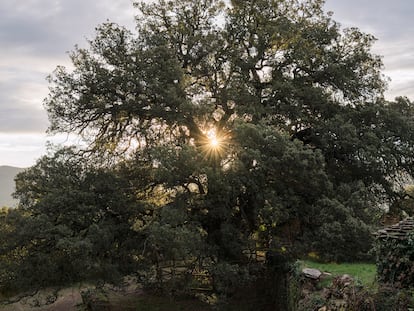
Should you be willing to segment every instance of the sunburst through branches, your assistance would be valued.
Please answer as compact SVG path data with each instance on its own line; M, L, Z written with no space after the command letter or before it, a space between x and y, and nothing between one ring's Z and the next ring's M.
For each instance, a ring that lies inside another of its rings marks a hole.
M226 136L217 132L215 128L208 130L205 134L205 139L203 145L202 143L203 153L204 151L206 157L211 159L215 159L219 158L223 155L226 148L227 138Z

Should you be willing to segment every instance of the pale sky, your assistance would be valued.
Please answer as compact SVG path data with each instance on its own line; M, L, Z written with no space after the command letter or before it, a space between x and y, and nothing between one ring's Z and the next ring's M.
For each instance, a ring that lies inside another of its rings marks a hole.
M86 38L93 38L94 30L97 25L108 20L116 22L133 30L135 10L132 6L132 0L0 0L0 165L8 165L26 167L33 165L38 158L45 154L47 137L45 131L48 126L47 115L43 108L43 100L48 92L48 84L44 78L53 71L57 65L69 65L67 52L72 50L75 44L85 45ZM399 96L407 96L414 101L414 2L410 0L326 0L326 10L334 12L333 18L345 27L355 26L366 32L374 35L378 40L374 48L375 53L383 56L385 67L384 74L392 79L387 95L389 99ZM63 143L66 139L62 137L54 140Z

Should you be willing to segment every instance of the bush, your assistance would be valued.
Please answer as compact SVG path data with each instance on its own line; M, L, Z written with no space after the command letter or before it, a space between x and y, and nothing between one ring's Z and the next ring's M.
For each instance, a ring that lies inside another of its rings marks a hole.
M390 284L395 287L400 288L408 288L414 286L414 232L407 235L406 239L403 240L392 238L377 239L375 246L375 251L377 256L376 260L379 282L386 284Z
M374 296L375 311L400 311L409 310L414 307L414 292L410 290L402 289L397 289L393 287L386 286L382 286Z

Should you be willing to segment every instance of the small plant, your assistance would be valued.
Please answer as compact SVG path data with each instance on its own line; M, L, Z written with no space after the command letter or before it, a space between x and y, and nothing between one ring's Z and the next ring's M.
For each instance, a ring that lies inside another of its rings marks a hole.
M323 307L327 303L327 299L323 297L318 293L314 293L310 295L309 295L299 302L299 305L297 311L316 311Z

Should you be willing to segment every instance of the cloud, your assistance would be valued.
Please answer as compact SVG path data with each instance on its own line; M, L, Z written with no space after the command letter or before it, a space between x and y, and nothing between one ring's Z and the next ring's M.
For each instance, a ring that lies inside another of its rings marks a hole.
M46 138L41 134L4 134L0 133L0 161L1 165L7 165L21 167L27 167L33 165L38 158L45 153L45 147Z
M72 48L75 44L83 42L86 36L92 36L96 25L111 19L122 24L133 25L132 3L128 0L118 0L115 5L113 1L105 0L96 1L94 0L53 0L49 1L39 0L27 0L23 1L5 0L0 1L0 10L1 14L0 23L0 41L3 46L21 53L40 55L42 56L49 55L63 54Z
M386 93L387 98L393 99L396 96L407 96L414 101L414 86L413 82L414 62L414 42L411 37L414 32L414 25L412 18L414 11L414 2L405 0L378 0L374 1L360 0L326 0L326 9L334 12L333 18L345 27L357 27L363 31L372 34L378 39L373 48L373 53L383 56L384 69L383 73L391 79L389 89Z
M53 146L62 146L83 145L85 144L78 136L61 134L52 136L46 135L42 133L0 133L0 165L7 165L19 167L28 167L34 164L38 159L47 154L47 147L49 144Z
M44 132L47 125L47 117L42 105L42 98L47 95L47 86L41 82L44 78L42 73L30 71L18 70L12 67L0 67L0 132Z
M44 132L48 124L46 114L43 109L42 102L48 91L45 78L58 65L69 65L67 51L72 50L75 44L86 45L86 37L93 38L94 30L97 25L111 18L121 24L133 25L133 8L130 0L119 0L115 3L109 0L68 0L27 0L23 1L3 0L0 3L0 44L2 48L0 55L0 132Z
M411 35L414 28L412 21L412 16L414 12L414 2L405 0L378 0L374 1L360 0L326 0L326 9L334 12L334 19L338 21L346 27L355 26L366 32L373 33L378 38L382 40L391 40L397 37Z
M45 153L45 144L48 138L45 133L48 124L46 112L43 108L43 100L48 94L48 85L45 79L47 75L51 73L57 65L70 65L67 51L73 50L75 44L86 46L86 38L94 38L95 26L109 20L116 22L134 30L134 11L131 0L70 0L27 0L23 1L7 0L0 0L0 80L0 166L5 164L23 167L32 165L36 159Z

